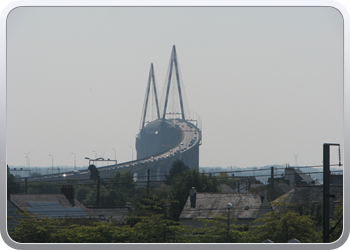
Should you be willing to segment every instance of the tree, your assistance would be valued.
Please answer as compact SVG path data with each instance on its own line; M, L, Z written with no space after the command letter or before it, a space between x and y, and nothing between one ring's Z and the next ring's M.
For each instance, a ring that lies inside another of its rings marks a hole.
M10 173L10 170L8 164L7 167L7 187L10 188L10 192L13 193L18 193L20 192L20 188L19 184L15 181L15 179L14 175Z
M172 183L170 187L170 198L171 202L172 218L177 221L185 204L189 195L189 190L194 186L198 192L219 192L219 188L220 182L210 174L208 176L204 171L201 173L196 169L191 170L186 170L179 174L174 176Z
M190 168L184 164L181 160L177 160L173 162L172 167L169 171L169 175L165 175L166 181L165 183L170 186L173 179L176 175L178 175L187 170L190 170Z
M252 237L253 242L261 242L267 239L269 239L276 243L285 243L294 238L298 239L301 243L322 243L322 238L320 232L317 232L316 229L315 224L310 215L302 215L289 209L290 204L284 203L272 202L276 208L269 213L263 215L263 217L256 220L255 223L263 223L263 225L259 225L253 226Z
M201 222L203 226L199 228L194 228L192 231L194 241L200 243L227 243L228 239L228 234L227 217L223 216L217 216L212 219L195 219ZM235 224L235 220L231 219L230 224L229 231L230 229L229 236L229 243L245 243L244 236L244 226L240 226Z
M179 222L174 221L164 218L162 215L157 214L147 217L143 217L141 221L136 224L132 229L133 234L132 235L131 241L135 243L183 243L187 241L186 234L187 230L185 226L184 226Z
M165 219L169 219L170 217L169 208L169 204L168 200L160 198L159 197L155 195L151 195L150 197L146 197L135 203L133 211L130 212L128 217L126 219L127 224L131 226L132 227L143 219L154 215L158 215Z
M330 242L333 242L337 240L341 237L343 230L343 199L340 199L336 207L335 215L335 219L331 221L331 228L329 232L330 234Z
M237 181L240 179L233 177L231 177L227 174L229 173L220 173L218 177L218 179L221 181L219 182L227 185L233 189L235 189L237 186Z
M136 184L133 178L133 174L131 171L127 171L123 172L117 171L112 178L107 181L100 179L99 198L99 206L125 206L126 202L130 201L134 198L136 191ZM96 202L97 191L96 184L88 183L90 184L81 185L77 186L75 194L76 199L81 202L86 206L95 206Z
M126 243L130 242L129 239L134 238L131 235L131 230L129 226L118 226L112 222L103 223L91 218L74 218L52 219L44 217L38 218L24 211L22 218L18 220L18 225L13 229L9 229L9 236L15 241L21 243Z

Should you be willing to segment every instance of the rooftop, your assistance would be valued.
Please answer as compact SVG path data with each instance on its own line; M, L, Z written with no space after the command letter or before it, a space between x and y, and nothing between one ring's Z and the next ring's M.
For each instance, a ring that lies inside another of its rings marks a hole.
M196 207L191 209L190 199L189 197L180 216L180 219L205 218L211 218L225 214L227 217L227 210L226 205L231 202L232 208L230 211L230 217L233 218L244 219L248 218L252 219L256 219L262 202L259 194L243 193L196 193Z

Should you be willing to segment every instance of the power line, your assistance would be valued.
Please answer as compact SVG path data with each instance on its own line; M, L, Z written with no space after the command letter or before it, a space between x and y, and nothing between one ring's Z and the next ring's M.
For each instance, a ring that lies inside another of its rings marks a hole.
M50 187L55 188L60 187L66 183L70 183L75 186L95 186L96 184L94 180L88 179L80 179L78 180L74 180L71 182L68 180L64 181L66 182L61 181L60 185L57 180L37 181L33 181L27 183L30 184L26 187L28 188L35 188ZM108 180L111 182L106 182L100 184L105 187L105 185L135 185L143 183L147 183L147 180L140 180L136 182L119 182L113 183L113 177L108 177L110 178L102 178L100 179L104 181ZM207 177L210 178L219 180L230 179L234 178L239 180L240 176L230 176L224 177L217 176L213 176L211 177ZM150 183L161 183L166 182L166 180L149 180ZM269 177L272 175L268 174L264 174L266 175L262 175L248 176L249 177ZM303 174L322 174L322 172L303 172ZM32 185L35 183L48 183L52 184L50 186L46 185ZM71 183L74 182L75 181L86 181L93 182L95 183ZM13 185L7 185L11 188L24 188L24 186L18 186L20 187ZM150 175L150 177L164 177L164 175ZM331 171L334 173L340 173L344 171L342 170L338 170L340 171ZM283 174L283 177L290 175L294 175L294 173L290 173L292 174ZM191 179L183 179L183 181L193 180ZM14 182L17 183L23 183L24 185L24 182ZM242 177L248 177L246 176L241 176ZM124 177L125 179L129 177Z

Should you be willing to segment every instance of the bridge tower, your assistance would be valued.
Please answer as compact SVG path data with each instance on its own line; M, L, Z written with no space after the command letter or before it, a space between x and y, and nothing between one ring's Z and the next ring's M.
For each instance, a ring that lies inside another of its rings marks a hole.
M160 119L160 114L158 100L156 86L153 63L151 63L151 65L149 73L148 83L147 85L145 99L144 104L141 121L141 130L144 128L146 120L147 110L149 106L148 104L149 102L149 97L151 89L151 81L153 84L153 93L156 109L157 115L157 119Z
M173 47L170 62L170 68L168 77L168 81L166 91L165 101L164 106L163 112L163 116L162 118L164 122L166 114L168 103L169 95L171 83L173 68L174 65L175 67L175 71L177 84L177 88L179 97L179 101L181 110L181 115L183 120L185 120L185 115L183 102L181 85L180 84L180 77L178 64L176 50L175 45L173 45Z
M159 105L156 90L156 85L154 77L153 63L151 65L146 92L145 100L141 120L140 131L136 138L136 142L137 160L146 159L152 157L157 158L157 156L169 151L169 154L161 156L169 157L169 162L176 158L173 153L182 148L184 151L190 142L183 146L180 145L187 127L190 132L194 125L187 121L188 117L188 106L183 84L182 83L180 70L175 45L173 45L165 83L163 88L161 101ZM184 152L180 153L176 152L186 164L194 167L198 167L198 145L192 147L190 152ZM156 102L157 114L156 119L144 119L148 116L149 108L148 110L151 88L151 83L153 83L153 95ZM172 164L170 162L166 164L167 167ZM162 106L162 110L158 109Z

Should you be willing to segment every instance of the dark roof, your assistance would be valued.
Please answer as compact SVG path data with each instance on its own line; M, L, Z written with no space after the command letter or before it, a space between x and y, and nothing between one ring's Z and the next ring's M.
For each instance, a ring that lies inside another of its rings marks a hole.
M68 216L73 217L89 217L89 215L85 208L79 201L75 200L75 206L73 207L66 198L64 194L11 194L11 202L23 211L26 210L35 215L39 217L44 216L52 218L56 218Z
M12 218L7 221L9 228L13 228L16 224L15 220L21 217L22 216L18 213L15 213L15 211L20 212L22 211L13 203L9 200L7 198L7 215Z
M286 183L278 183L278 185L277 185L279 189L283 191L285 193L287 193L293 189L291 186Z
M341 174L334 175L336 174L331 174L330 177L330 183L333 184L343 185L343 174L339 175Z
M251 186L250 186L252 189L257 188L264 186L264 184L260 183L258 184L251 184Z
M234 190L226 184L222 184L224 183L220 184L220 189L223 191L221 192L228 193L234 193Z
M310 176L302 172L302 171L298 169L294 169L297 175L298 174L302 180L308 183L311 183L313 180Z
M261 198L259 194L255 194L249 193L245 194L239 193L196 193L196 208L191 208L190 202L190 198L188 198L186 203L180 216L180 219L207 218L212 218L219 215L225 214L227 217L227 210L226 206L229 202L233 205L230 211L230 217L240 219L256 219L258 214L261 203Z
M276 201L289 203L291 204L308 206L318 204L322 205L323 199L323 185L307 185L305 186L297 186L293 189L284 195L275 200ZM343 185L330 185L330 194L335 196L330 198L331 204L343 197ZM331 214L331 218L334 214L335 206L330 206Z

